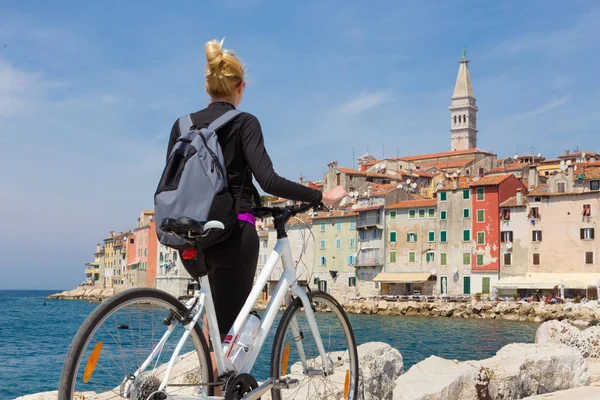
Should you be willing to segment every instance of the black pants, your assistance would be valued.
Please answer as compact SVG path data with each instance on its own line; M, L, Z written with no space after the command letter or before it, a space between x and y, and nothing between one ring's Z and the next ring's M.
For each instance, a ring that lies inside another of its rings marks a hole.
M213 298L220 332L222 336L228 333L251 291L258 261L259 245L258 235L255 226L246 222L239 221L231 235L227 240L209 248L204 251L207 271ZM197 276L184 261L184 265L193 278L197 279Z

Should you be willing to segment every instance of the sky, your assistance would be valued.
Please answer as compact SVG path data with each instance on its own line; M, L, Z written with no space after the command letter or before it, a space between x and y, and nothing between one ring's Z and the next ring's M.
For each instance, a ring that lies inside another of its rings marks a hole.
M261 122L267 147L278 173L291 179L321 180L328 162L336 159L341 166L352 167L355 158L369 151L377 158L450 151L449 107L462 51L465 47L478 108L478 147L503 157L533 152L552 157L577 148L600 152L600 78L600 23L600 3L594 0L550 1L319 1L288 2L253 0L173 1L32 2L0 0L0 282L0 289L69 289L84 280L84 264L93 260L94 246L112 231L134 228L139 211L153 207L153 194L162 171L170 127L179 116L202 109L209 100L204 89L204 45L207 40L225 38L225 47L235 50L246 66L248 86L240 109L256 115Z

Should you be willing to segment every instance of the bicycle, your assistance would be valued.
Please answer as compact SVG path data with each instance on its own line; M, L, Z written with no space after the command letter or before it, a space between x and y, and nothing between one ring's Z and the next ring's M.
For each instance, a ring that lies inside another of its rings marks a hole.
M270 391L273 399L309 398L354 400L358 398L359 375L357 350L353 331L347 316L340 304L327 293L311 290L308 284L298 280L304 271L294 263L286 231L286 223L295 215L320 207L310 204L280 208L261 207L253 210L258 217L272 217L277 235L277 242L231 329L222 342L219 332L209 282L200 252L195 247L183 252L183 257L195 260L200 272L200 289L184 304L166 292L146 288L130 289L115 295L101 304L87 317L74 338L64 363L59 386L59 400L89 399L182 400L220 399L231 400L256 400ZM282 261L283 272L269 301L250 345L243 344L238 336L251 318L256 318L252 310L280 257ZM185 218L166 220L161 223L161 229L174 233L194 244L212 229L224 229L223 224L215 220L203 223ZM250 374L283 302L287 306L278 324L272 348L269 378L260 383ZM215 378L207 339L199 324L203 312L208 326L208 336L214 352L217 374ZM223 395L214 397L214 390L221 387ZM182 337L177 341L168 340L180 333ZM132 326L134 317L138 317L139 326ZM164 353L169 362L160 362ZM142 343L143 339L150 339L149 346ZM317 324L317 317L324 320Z

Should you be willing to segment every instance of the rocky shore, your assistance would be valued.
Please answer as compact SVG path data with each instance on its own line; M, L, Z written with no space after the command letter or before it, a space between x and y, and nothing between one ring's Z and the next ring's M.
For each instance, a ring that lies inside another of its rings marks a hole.
M600 325L582 330L572 326L566 321L549 321L539 326L534 344L512 343L500 349L494 357L482 360L462 362L431 356L405 371L401 354L386 343L377 342L362 344L358 349L360 370L359 377L359 400L507 400L518 399L539 400L543 399L564 400L591 400L600 398ZM58 394L54 391L20 397L16 400L56 400ZM104 398L94 393L84 393L81 398L89 400ZM291 374L302 372L295 363L290 369ZM268 393L263 399L271 399ZM348 361L341 357L342 362Z
M552 320L565 320L580 327L584 327L596 325L600 322L600 306L595 300L582 304L575 304L571 303L550 305L538 302L492 302L476 301L465 303L424 302L390 302L383 300L377 302L371 301L351 302L344 305L346 312L357 314L393 315L435 317L471 318L488 319L499 319L515 321L542 322Z
M118 292L118 291L113 288L104 288L92 286L78 286L76 289L65 291L48 296L48 299L77 300L85 300L91 302L100 302L110 297Z

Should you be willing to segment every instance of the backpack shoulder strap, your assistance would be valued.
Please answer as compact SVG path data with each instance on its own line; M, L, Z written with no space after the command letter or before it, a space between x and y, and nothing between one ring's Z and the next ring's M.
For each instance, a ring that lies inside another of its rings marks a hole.
M187 134L190 130L193 125L192 119L190 114L187 115L179 118L178 123L180 132L180 136L183 136Z
M211 123L206 129L210 131L217 131L218 129L226 124L241 113L239 110L232 110L228 111Z

